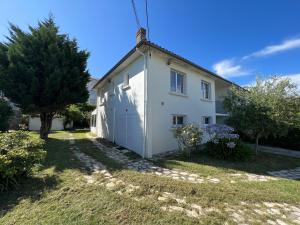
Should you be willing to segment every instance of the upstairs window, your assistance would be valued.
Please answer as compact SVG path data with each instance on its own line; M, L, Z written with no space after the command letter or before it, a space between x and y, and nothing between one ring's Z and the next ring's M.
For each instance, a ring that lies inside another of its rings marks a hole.
M102 88L99 92L99 104L101 105L105 103L105 98L104 97L103 90Z
M210 100L211 98L211 84L205 81L201 81L201 96L203 99Z
M185 94L185 76L184 74L174 70L171 70L170 88L171 92L177 92L175 93Z
M180 127L184 125L185 116L183 115L173 115L172 118L172 126L175 127Z
M123 82L123 86L122 84L123 89L125 89L129 88L129 73L125 73L124 75Z

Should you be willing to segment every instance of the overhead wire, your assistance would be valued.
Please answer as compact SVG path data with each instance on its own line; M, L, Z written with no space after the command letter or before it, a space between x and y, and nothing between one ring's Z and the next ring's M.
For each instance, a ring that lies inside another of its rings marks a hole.
M135 1L133 0L131 0L132 5L135 17L136 22L138 29L142 27L141 26L138 16L136 8Z
M149 22L148 7L148 2L149 1L145 0L145 5L146 15L146 19L147 33L148 40L150 41L150 35Z

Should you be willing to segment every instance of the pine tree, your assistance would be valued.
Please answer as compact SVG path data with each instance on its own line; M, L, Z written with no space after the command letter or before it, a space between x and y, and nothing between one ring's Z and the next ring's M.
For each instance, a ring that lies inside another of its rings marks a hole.
M11 23L9 29L10 33L7 38L6 42L0 43L0 88L9 99L22 109L23 113L36 114L40 115L41 122L40 137L47 140L51 127L53 116L63 110L67 105L72 104L85 102L88 97L87 83L90 78L89 72L87 70L87 60L89 56L88 52L84 50L79 50L76 39L71 40L66 34L61 34L52 17L38 23L37 27L29 26L29 32L25 32Z

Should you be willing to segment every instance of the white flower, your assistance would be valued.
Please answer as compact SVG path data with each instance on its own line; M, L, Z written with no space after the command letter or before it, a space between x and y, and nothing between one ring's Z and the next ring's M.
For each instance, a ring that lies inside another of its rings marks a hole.
M227 145L227 147L232 149L235 148L236 144L233 142L229 142L225 145Z

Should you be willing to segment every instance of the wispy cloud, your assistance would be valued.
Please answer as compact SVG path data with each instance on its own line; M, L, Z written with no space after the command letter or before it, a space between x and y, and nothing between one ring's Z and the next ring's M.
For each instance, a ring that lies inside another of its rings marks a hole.
M275 45L271 45L267 46L260 50L244 56L239 58L231 59L225 59L218 62L213 65L213 70L218 74L224 77L228 78L233 77L237 77L246 75L250 74L251 71L242 67L245 62L245 60L247 60L250 58L256 58L270 55L286 51L297 48L300 48L300 37L296 38L288 39L283 41L280 43Z
M270 55L277 53L282 52L293 49L298 48L300 48L300 38L293 38L295 39L290 39L286 40L279 44L275 45L266 46L266 47L260 50L245 56L241 59L246 59L254 57L260 57Z
M247 71L233 59L225 59L213 65L213 69L217 72L216 73L224 77L236 77L246 75L250 72Z

